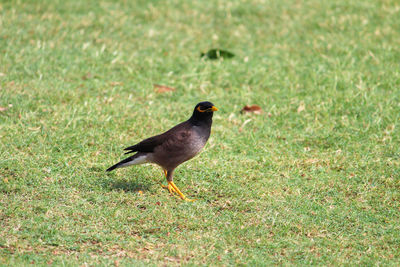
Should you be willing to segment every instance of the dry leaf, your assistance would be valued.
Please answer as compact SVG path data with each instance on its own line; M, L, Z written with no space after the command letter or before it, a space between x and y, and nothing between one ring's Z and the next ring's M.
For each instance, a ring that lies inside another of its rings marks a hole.
M262 112L262 110L260 106L256 105L250 105L252 106L246 105L242 110L242 112L250 112L256 114L261 114Z
M82 76L82 80L86 80L91 78L94 76L90 73L88 73Z
M110 85L113 86L122 86L123 84L123 82L111 82Z
M305 106L304 102L301 102L297 110L298 113L300 113L305 110Z
M0 105L0 112L4 111L8 109L7 107L1 107Z
M244 127L245 126L252 120L250 119L249 119L245 121L239 129L239 132L242 132Z
M156 89L156 92L159 93L163 93L168 92L175 91L175 88L169 87L162 85L154 84L154 89Z

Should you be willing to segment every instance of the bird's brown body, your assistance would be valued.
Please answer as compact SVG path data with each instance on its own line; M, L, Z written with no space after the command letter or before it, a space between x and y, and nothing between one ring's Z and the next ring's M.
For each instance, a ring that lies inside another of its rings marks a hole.
M147 163L154 163L162 167L166 175L169 191L178 193L182 199L186 198L173 183L173 172L176 167L198 154L205 145L210 135L212 122L212 113L218 109L210 102L200 102L195 108L192 117L188 120L179 124L162 134L151 137L144 140L133 146L126 148L129 151L125 154L137 152L137 154L125 159L106 170L111 171L116 168L126 167L132 165Z

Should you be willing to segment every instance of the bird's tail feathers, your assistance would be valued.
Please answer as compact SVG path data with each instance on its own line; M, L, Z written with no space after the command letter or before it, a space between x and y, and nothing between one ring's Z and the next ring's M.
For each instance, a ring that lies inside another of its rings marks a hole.
M121 168L126 167L132 165L134 165L146 163L148 162L146 154L138 153L134 155L123 160L107 169L106 171L109 172L117 168Z

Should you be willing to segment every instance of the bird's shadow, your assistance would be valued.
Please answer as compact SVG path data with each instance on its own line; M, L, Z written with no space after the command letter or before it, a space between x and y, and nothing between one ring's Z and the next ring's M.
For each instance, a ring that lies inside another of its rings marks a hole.
M116 178L112 176L114 175L106 175L101 181L102 187L108 190L112 191L117 190L121 190L125 192L130 192L147 191L150 189L151 183L148 182L144 180L139 177L119 178Z

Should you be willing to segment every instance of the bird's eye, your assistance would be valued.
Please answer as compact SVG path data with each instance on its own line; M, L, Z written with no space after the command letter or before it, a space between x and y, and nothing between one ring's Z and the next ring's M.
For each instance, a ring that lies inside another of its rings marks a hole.
M201 109L201 106L198 106L197 109L199 112L205 112L206 110Z

